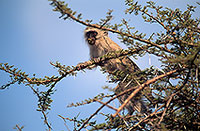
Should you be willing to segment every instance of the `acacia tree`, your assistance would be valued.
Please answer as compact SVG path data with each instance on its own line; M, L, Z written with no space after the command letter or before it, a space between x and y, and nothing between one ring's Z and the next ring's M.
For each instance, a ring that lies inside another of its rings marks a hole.
M150 54L156 56L162 64L160 69L152 67L136 72L136 76L147 78L148 80L118 94L105 95L101 93L95 97L78 103L73 103L68 106L78 106L92 103L93 102L98 102L102 105L95 112L86 118L77 119L77 117L71 118L60 116L65 122L70 121L74 123L74 130L80 130L86 128L89 130L97 130L101 129L108 130L114 129L121 130L178 130L200 130L200 85L199 81L200 77L199 73L200 69L200 27L199 29L200 18L193 18L192 14L195 10L194 6L188 6L187 10L183 11L176 9L165 8L161 6L157 6L154 2L149 2L144 6L138 4L138 3L131 0L126 0L125 3L127 7L125 13L125 14L140 15L144 20L144 22L155 23L162 27L163 29L148 36L134 29L127 20L123 19L121 23L111 24L112 14L111 9L107 14L106 19L101 19L99 23L93 23L92 20L83 20L80 14L68 7L68 5L61 1L53 0L49 0L54 8L54 11L60 12L61 14L60 18L67 20L69 19L86 26L92 27L118 34L118 37L129 49L109 53L99 58L82 63L75 66L67 66L58 62L50 64L58 69L59 75L57 76L45 76L45 78L40 78L32 77L26 73L6 63L0 63L0 69L10 75L11 81L6 84L1 86L1 89L5 89L14 83L23 84L31 88L34 93L38 98L38 109L42 114L49 131L53 129L52 128L48 121L48 118L46 114L50 109L52 100L51 97L55 90L57 83L71 75L75 76L78 71L83 70L108 60L118 58L124 56L137 56L142 57L146 54ZM143 114L136 112L134 114L130 115L120 112L131 98L133 98L140 91L146 98L146 104L149 111ZM117 112L113 114L100 114L106 117L104 123L98 123L94 120L91 120L94 116L99 115L99 111L106 106ZM114 107L108 104L125 93L130 93L130 95L124 103L119 107ZM150 86L152 97L145 96L146 93L145 88ZM47 90L42 92L38 86L46 86ZM16 126L17 130L23 130L17 124ZM115 82L111 80L110 82Z

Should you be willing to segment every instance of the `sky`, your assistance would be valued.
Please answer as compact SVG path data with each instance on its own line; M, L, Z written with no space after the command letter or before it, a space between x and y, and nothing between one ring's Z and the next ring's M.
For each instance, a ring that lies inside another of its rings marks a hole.
M52 8L49 4L48 0L0 0L0 63L8 63L31 75L34 74L38 77L57 75L56 69L55 69L48 63L58 61L63 64L68 65L76 65L81 62L89 60L89 51L83 37L83 32L86 27L71 20L67 20L59 19L60 14L52 11ZM58 115L71 118L77 116L80 112L80 118L91 115L100 105L96 104L87 105L82 107L74 108L67 108L66 106L72 102L79 102L85 99L93 97L102 92L107 92L100 87L107 85L112 87L116 86L107 82L106 76L99 71L99 68L92 70L88 70L84 73L80 71L76 77L68 77L62 80L56 87L57 90L52 97L53 101L51 110L48 115L50 124L51 123L54 131L58 131L67 130L62 119L59 118ZM47 129L43 122L41 113L36 111L37 107L37 98L33 93L31 89L22 85L16 84L4 90L0 90L0 131L12 131L14 126L17 124L24 127L24 131L41 131ZM95 0L68 0L69 6L73 9L83 14L83 18L88 19L92 19L97 22L104 17L108 9L113 9L114 18L111 22L116 23L125 17L123 13L125 9L124 1L108 0L110 1L104 0L99 1ZM149 34L153 31L162 29L157 25L151 25L144 23L140 17L132 16L131 24L136 27L139 31ZM180 8L185 10L187 4L195 5L196 0L171 0L159 1L153 0L160 4L172 8ZM135 61L141 69L149 68L149 56L146 56ZM9 79L9 75L0 70L0 85L5 84ZM124 48L126 48L117 38L116 34L110 34L110 37L117 43ZM154 56L151 56L151 65L158 66L160 64ZM199 17L200 8L198 7L193 17ZM73 128L73 123L67 123L67 124L71 131ZM144 4L146 0L143 0L139 3ZM107 112L112 110L105 109Z

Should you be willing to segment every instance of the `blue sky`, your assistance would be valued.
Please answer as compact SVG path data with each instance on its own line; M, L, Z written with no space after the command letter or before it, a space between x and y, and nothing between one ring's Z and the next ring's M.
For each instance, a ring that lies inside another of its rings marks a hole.
M88 50L83 38L83 32L85 27L70 20L65 21L58 18L60 14L52 11L52 8L49 4L48 0L19 0L15 1L11 0L1 0L0 9L0 63L8 63L30 74L35 74L39 77L55 75L57 74L56 70L49 64L50 60L54 62L58 61L66 65L75 65L81 62L87 61L89 59ZM53 97L52 109L49 114L49 120L53 127L53 129L57 131L66 130L62 120L57 115L61 115L65 117L75 117L80 111L80 117L90 116L100 104L94 104L76 108L66 108L67 105L72 102L77 102L96 95L105 91L100 88L105 85L108 85L106 77L97 69L84 73L80 72L76 78L72 77L68 77L61 81L56 87L57 90ZM36 111L37 107L37 98L29 88L22 85L13 85L8 89L0 91L0 131L11 131L13 127L17 124L25 126L24 130L26 131L44 130L46 127L41 119L41 114ZM104 0L99 1L95 0L68 0L69 5L71 8L83 13L83 17L89 19L94 19L94 22L98 22L99 19L104 17L109 8L114 10L113 16L114 15L113 23L118 23L123 17L124 19L123 12L125 8L124 1L108 0L110 1ZM131 23L134 27L142 32L150 33L161 28L157 25L148 26L150 24L143 23L139 17L134 17L133 15ZM158 1L161 5L173 8L179 8L186 9L186 4L195 4L196 0L167 0L163 2ZM137 64L143 69L149 66L148 60L149 56L136 60ZM5 84L8 79L8 75L0 70L0 85ZM116 35L110 34L111 38L125 48L125 46L120 43ZM152 65L159 66L155 58L152 55ZM199 17L200 8L196 9L195 17ZM72 129L72 124L67 123L70 129ZM108 84L113 87L115 85Z

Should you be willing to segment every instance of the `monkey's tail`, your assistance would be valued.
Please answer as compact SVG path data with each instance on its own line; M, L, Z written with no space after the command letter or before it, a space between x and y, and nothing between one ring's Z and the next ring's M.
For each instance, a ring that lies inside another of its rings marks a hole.
M134 100L133 104L132 105L134 109L135 110L143 114L147 112L147 108L143 101L142 102L142 98L141 100Z
M139 92L126 104L125 108L128 110L128 114L131 115L132 115L134 111L136 111L143 114L147 112L147 108L145 104L143 98L142 100L142 96L141 92ZM120 82L116 88L114 90L116 94L117 94L124 91L124 90L134 86L134 85L130 83L132 82L127 83L125 82ZM127 93L119 97L118 98L120 103L123 104L126 99L128 98L131 93Z
M136 99L132 98L127 104L125 107L127 110L129 115L132 115L134 111L136 111L140 113L145 114L147 112L147 108L142 99ZM123 104L127 97L126 96L122 96L118 98L121 104Z

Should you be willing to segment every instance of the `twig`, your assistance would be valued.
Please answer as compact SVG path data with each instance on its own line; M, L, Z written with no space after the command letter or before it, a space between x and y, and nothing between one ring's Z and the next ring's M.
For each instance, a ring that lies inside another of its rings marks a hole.
M169 99L166 104L166 106L163 112L159 122L158 123L159 126L162 121L168 108L171 101L174 95L178 94L177 93L173 93L169 98Z
M48 120L45 112L43 110L41 111L44 117L44 121L45 123L48 127L48 131L51 131L52 127L51 126L48 122Z
M116 108L105 103L99 100L94 100L96 101L103 105L104 105L116 111L117 111L117 108Z
M21 130L25 127L24 126L20 127L19 126L17 123L14 129L17 129L19 131L23 131Z
M64 116L59 115L58 116L62 118L65 123L64 124L68 131L70 131L70 130L67 125L66 122L65 118L66 120L67 118L62 117Z
M169 28L165 26L163 22L159 21L157 18L150 14L144 11L139 10L142 12L147 15L151 18L153 19L158 23L165 29L166 29L168 32ZM157 14L158 12L156 8Z
M38 105L42 107L40 108L42 109L38 111L42 112L44 118L44 122L47 126L49 131L51 131L52 128L48 121L48 119L45 112L43 107L42 106L43 105ZM37 95L38 99L40 99L40 96L38 92L30 85L29 86L36 95Z
M94 100L102 104L103 105L104 105L116 111L117 111L117 108L116 108L105 103L99 100ZM119 117L123 119L123 118L119 113L118 115Z
M153 116L157 114L160 114L162 112L156 112L158 111L163 107L166 105L164 104L162 105L158 108L152 113L147 116L141 120L136 124L132 127L134 128L137 127L139 125L148 118Z

